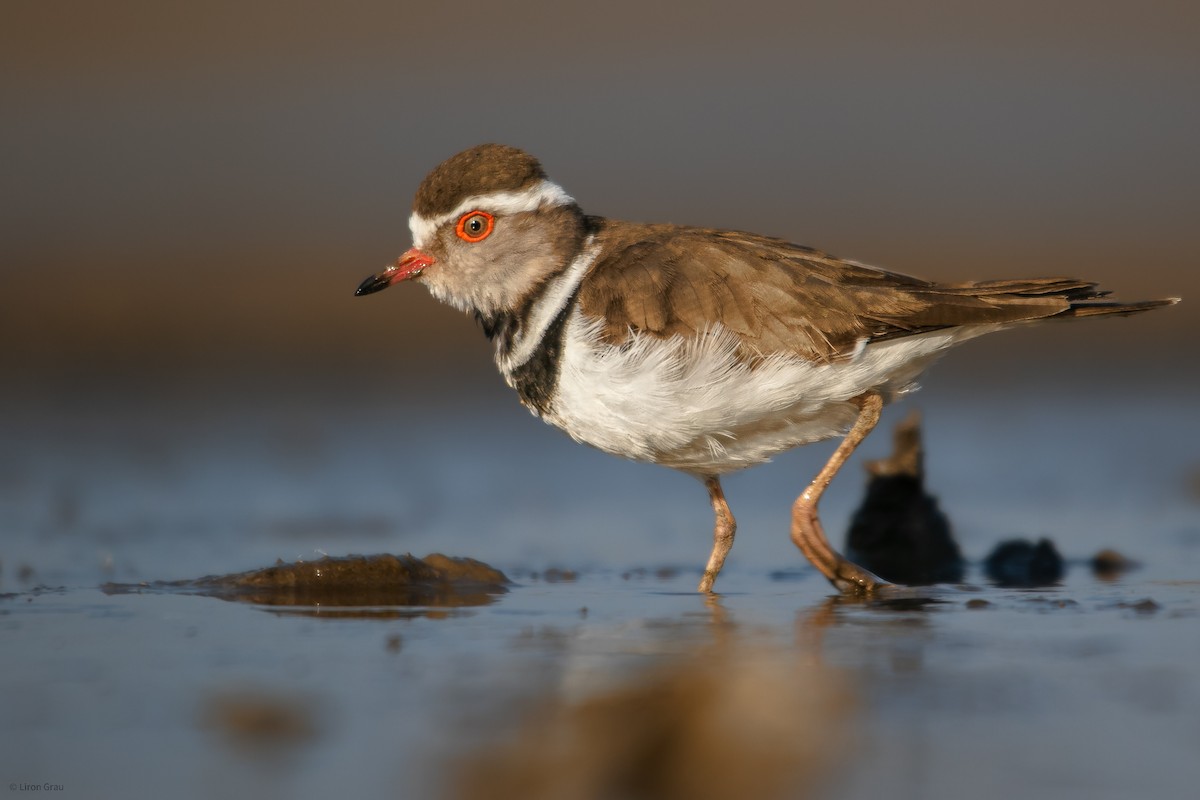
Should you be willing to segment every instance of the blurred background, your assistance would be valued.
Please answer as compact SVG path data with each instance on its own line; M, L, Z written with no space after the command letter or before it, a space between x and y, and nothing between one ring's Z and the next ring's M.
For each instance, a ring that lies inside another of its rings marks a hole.
M946 280L1064 274L1099 280L1125 298L1197 295L1197 216L1200 194L1200 11L1190 3L1016 2L969 7L939 2L606 4L352 1L348 3L18 2L8 4L0 42L0 142L6 161L0 196L0 356L9 392L74 392L73 380L221 385L230 374L287 376L320 385L347 374L419 383L421 394L455 392L464 380L494 385L486 346L474 325L412 287L368 301L351 297L355 285L408 247L407 215L415 186L438 162L468 145L497 140L530 150L587 211L614 217L738 228L776 235L893 270ZM1049 365L1081 360L1130 381L1155 367L1166 381L1195 371L1172 359L1190 351L1200 326L1195 302L1143 318L1001 337L944 367L970 379L1007 354Z
M530 418L501 380L477 325L412 284L368 299L352 297L357 284L408 248L410 198L427 171L462 148L491 140L524 147L592 214L760 231L897 271L952 281L1056 274L1094 278L1126 300L1182 295L1184 304L1135 318L1035 326L974 342L934 368L916 402L926 409L934 485L966 505L1015 493L1087 504L1108 499L1130 453L1104 440L1120 431L1137 450L1144 481L1155 463L1178 492L1194 459L1194 441L1166 423L1200 402L1193 352L1200 329L1197 219L1200 197L1200 11L1188 3L1009 3L968 8L950 3L737 3L641 4L347 2L175 3L117 1L112 3L11 3L0 36L0 145L6 157L0 199L0 434L0 519L44 559L44 531L73 531L77 541L104 540L89 562L128 559L162 565L188 546L212 554L211 569L247 568L280 553L277 538L254 552L255 530L308 535L294 551L420 548L421 539L474 556L612 557L609 528L631 529L634 541L707 538L708 510L690 479L594 453ZM827 454L807 447L785 469L733 477L733 507L785 510L798 484ZM995 492L976 452L1004 445L1019 459L1038 453L1043 470L1027 473L998 458ZM1086 475L1045 460L1064 438ZM999 532L1025 525L994 508L986 517ZM663 551L683 559L692 551L671 540ZM545 533L556 525L586 532L565 538ZM163 547L156 560L138 530ZM788 542L763 536L791 559ZM887 452L881 436L867 457Z

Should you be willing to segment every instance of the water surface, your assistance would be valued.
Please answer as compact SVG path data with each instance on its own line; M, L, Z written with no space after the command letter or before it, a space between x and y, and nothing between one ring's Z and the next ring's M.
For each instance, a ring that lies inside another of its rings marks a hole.
M738 541L712 600L694 594L712 525L702 488L688 477L595 454L529 418L509 395L491 390L426 404L342 388L333 391L92 395L93 402L10 402L0 463L0 778L16 786L58 784L75 797L342 794L425 797L480 789L531 797L595 790L601 779L628 793L720 795L722 774L786 796L936 798L1188 796L1200 781L1200 506L1195 493L1197 428L1181 391L1127 392L1098 399L1060 386L1038 394L972 395L949 389L917 396L925 415L928 485L946 510L970 564L965 585L912 590L873 604L839 600L791 546L786 527L790 500L830 450L816 445L726 481L740 525ZM188 579L334 555L434 551L486 560L513 579L507 590L461 606L279 607L154 588L107 593L102 586ZM1068 561L1062 583L1033 589L1000 589L985 581L978 563L997 541L1014 536L1052 538ZM823 503L826 527L838 541L864 485L857 456ZM1111 581L1093 575L1085 561L1104 546L1118 549L1142 566ZM890 439L884 430L864 446L864 457L885 455Z

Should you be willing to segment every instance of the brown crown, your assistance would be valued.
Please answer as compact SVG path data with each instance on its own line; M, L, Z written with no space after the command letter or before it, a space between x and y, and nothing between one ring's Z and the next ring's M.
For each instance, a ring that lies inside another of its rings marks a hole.
M537 159L514 147L496 144L483 144L458 153L437 166L423 181L414 198L413 211L424 217L431 217L451 211L466 197L497 192L521 190L544 179L546 175Z

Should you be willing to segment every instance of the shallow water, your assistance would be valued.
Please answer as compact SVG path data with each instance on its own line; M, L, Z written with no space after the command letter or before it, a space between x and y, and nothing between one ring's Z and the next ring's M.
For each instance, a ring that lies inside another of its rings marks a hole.
M1095 398L1066 387L1031 395L926 392L909 402L925 411L927 478L971 563L965 586L904 590L873 604L838 600L793 548L785 532L790 501L832 446L808 448L726 481L740 536L712 600L694 594L712 525L703 489L687 477L594 454L530 419L509 396L486 388L470 399L398 406L391 398L342 392L254 392L201 402L194 393L96 396L87 403L8 401L0 462L0 779L20 794L50 783L75 796L214 796L436 795L603 796L596 783L621 796L722 796L721 775L787 797L1072 797L1191 796L1200 778L1200 506L1195 487L1200 425L1189 416L1196 397L1181 391L1141 391ZM102 585L181 580L332 554L435 551L485 560L514 580L507 592L464 606L284 607L237 602L158 588L107 594ZM978 563L997 541L1014 536L1050 537L1069 561L1060 585L1025 590L996 588L984 580ZM838 544L864 484L857 456L823 502L826 527ZM1085 560L1108 546L1142 564L1112 581L1093 576ZM863 448L866 459L886 454L890 442L881 429Z

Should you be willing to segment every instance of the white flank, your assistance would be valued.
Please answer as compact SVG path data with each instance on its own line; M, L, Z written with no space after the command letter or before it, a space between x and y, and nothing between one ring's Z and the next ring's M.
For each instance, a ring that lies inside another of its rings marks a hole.
M630 459L653 462L703 476L721 474L763 462L779 452L844 433L854 421L858 409L848 400L870 389L880 389L887 400L914 388L919 374L948 347L1001 326L972 326L903 338L862 347L846 360L822 365L793 356L774 355L752 366L737 357L737 337L719 325L697 337L661 339L638 334L620 348L601 342L601 325L575 311L567 322L557 390L547 419L577 440Z
M535 302L519 332L507 357L503 357L497 352L497 364L506 376L514 369L527 362L543 339L545 332L567 303L598 256L599 248L594 242L594 236L589 236L580 252L559 276L550 280L541 297Z
M414 212L408 220L414 248L421 249L426 246L441 226L469 211L482 210L496 215L521 213L535 210L543 206L566 206L576 202L559 186L547 179L524 190L517 192L500 192L469 197L451 211L431 218L424 217Z

